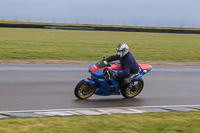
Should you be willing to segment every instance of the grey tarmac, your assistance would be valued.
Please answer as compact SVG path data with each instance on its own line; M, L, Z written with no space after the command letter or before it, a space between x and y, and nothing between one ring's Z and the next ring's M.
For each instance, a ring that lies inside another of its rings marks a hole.
M74 88L81 79L91 75L87 72L88 70L88 65L50 64L0 64L0 111L34 110L60 109L81 108L97 108L128 107L151 106L183 105L199 105L200 101L200 86L200 66L153 66L152 71L145 75L143 77L145 84L143 91L135 98L127 99L123 98L121 95L105 96L100 96L94 95L86 100L78 100L74 95Z

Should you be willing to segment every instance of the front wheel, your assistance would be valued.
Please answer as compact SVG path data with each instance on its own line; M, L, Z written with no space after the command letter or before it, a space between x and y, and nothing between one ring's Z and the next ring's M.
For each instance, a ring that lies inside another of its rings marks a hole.
M139 79L135 81L133 81L130 83L130 87L129 87L124 91L121 90L121 94L126 98L132 98L136 96L142 91L144 84L144 82L142 78Z
M75 96L79 99L86 99L93 95L96 89L96 87L94 86L89 85L89 83L83 80L81 80L76 86L74 92Z

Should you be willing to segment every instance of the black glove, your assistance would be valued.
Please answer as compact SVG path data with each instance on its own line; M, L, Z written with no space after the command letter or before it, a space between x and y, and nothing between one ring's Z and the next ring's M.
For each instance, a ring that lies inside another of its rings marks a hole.
M111 76L114 80L117 80L118 76L118 73L116 72L114 72L107 68L106 67L103 71L103 76L110 79Z
M118 78L118 73L116 72L114 72L110 70L109 72L111 77L115 80L119 79Z

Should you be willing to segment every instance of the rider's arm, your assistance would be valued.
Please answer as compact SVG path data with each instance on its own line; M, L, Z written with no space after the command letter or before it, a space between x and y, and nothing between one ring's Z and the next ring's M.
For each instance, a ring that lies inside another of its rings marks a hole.
M111 62L119 59L120 56L118 55L113 55L107 58L106 59L107 62Z
M131 65L130 64L126 64L122 70L118 72L118 76L121 78L122 78L126 76L130 73L131 69Z

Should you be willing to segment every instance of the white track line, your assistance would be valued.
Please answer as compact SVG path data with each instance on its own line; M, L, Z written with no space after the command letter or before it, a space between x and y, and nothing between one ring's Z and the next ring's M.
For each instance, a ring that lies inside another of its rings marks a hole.
M93 109L93 110L97 109L95 110L102 109L111 109L109 108L115 109L119 108L120 109L135 109L150 108L163 108L178 107L200 107L200 103L199 105L174 105L158 106L144 106L128 107L113 107L97 108L77 108L61 109L53 109L37 110L26 110L10 111L0 111L0 113L20 113L35 112L46 112L57 111L61 111L76 110L88 110Z

